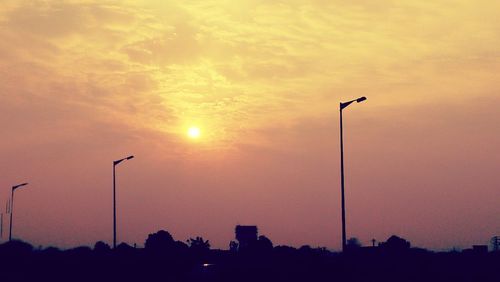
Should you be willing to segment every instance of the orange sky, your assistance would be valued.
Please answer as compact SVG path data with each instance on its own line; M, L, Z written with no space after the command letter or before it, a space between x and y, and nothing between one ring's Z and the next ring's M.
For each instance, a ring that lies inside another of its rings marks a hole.
M4 204L12 185L26 180L31 185L16 191L14 236L40 245L72 246L112 240L111 179L112 160L133 154L137 157L118 166L118 240L142 245L148 233L164 228L180 241L199 234L209 239L214 247L227 248L236 224L254 224L276 244L340 247L340 220L338 102L367 95L368 101L350 106L344 114L346 172L347 233L367 244L373 238L384 240L393 233L405 237L418 246L437 249L484 244L500 231L500 166L500 25L497 20L500 3L492 0L418 1L267 1L161 1L3 1L0 11L0 206ZM190 126L199 126L201 138L190 140L185 133Z

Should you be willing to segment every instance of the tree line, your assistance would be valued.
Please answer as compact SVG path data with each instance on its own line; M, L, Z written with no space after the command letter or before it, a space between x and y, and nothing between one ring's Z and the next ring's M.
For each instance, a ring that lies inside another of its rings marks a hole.
M261 236L243 249L239 247L237 242L232 242L229 250L212 249L209 241L201 237L194 237L184 241L176 241L168 231L161 230L148 235L142 249L123 243L112 249L106 243L99 241L92 247L80 247L64 250L52 247L44 248L35 248L28 243L20 241L12 241L0 245L0 281L496 281L500 281L500 273L497 268L500 263L500 252L434 252L424 249L411 247L410 242L397 236L392 236L385 242L373 247L362 247L356 239L349 240L349 247L344 253L332 252L325 248L278 246L274 246L271 240L265 236Z

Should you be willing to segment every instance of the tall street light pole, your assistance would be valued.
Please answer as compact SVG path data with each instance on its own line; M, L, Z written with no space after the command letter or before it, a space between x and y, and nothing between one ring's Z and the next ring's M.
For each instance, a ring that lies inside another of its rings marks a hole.
M366 100L364 96L357 99L346 102L340 102L340 108L339 106L340 116L340 138L341 160L341 205L342 213L341 211L342 217L342 251L346 251L346 232L345 213L345 209L344 176L344 164L343 141L343 126L342 111L348 106L352 103L355 102L359 103Z
M115 167L120 163L123 161L131 159L135 157L132 155L125 158L118 160L113 161L113 248L116 248L116 241L117 243L116 236L116 186Z
M9 236L9 241L13 240L12 239L13 218L14 197L14 193L16 189L26 185L29 183L21 183L23 184L19 184L12 187L11 193L10 212L10 217Z

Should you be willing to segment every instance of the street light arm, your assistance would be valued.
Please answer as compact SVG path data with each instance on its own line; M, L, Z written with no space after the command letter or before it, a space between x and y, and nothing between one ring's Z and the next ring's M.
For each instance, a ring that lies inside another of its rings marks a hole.
M340 110L342 110L348 106L355 101L357 100L351 100L353 101L344 102L340 102Z
M117 165L122 162L126 160L129 160L135 158L133 157L135 156L132 155L128 156L128 157L113 161L113 164L116 165Z
M28 185L28 183L21 183L23 184L19 184L12 187L12 190L14 190L23 186Z
M367 98L365 96L361 96L363 97L360 97L356 99L346 102L340 102L340 110L342 110L348 106L352 103L355 102L359 103L365 101Z

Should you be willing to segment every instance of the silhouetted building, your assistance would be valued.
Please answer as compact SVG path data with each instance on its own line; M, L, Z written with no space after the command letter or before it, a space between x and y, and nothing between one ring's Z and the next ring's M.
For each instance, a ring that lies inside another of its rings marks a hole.
M258 237L258 231L257 226L247 226L237 225L235 229L235 237L239 244L239 248L237 249L241 250L246 248L257 241Z
M472 250L475 253L487 253L488 251L488 246L486 245L473 245Z
M467 254L487 254L488 252L488 246L486 245L473 245L472 248L470 248L462 250L462 253Z

